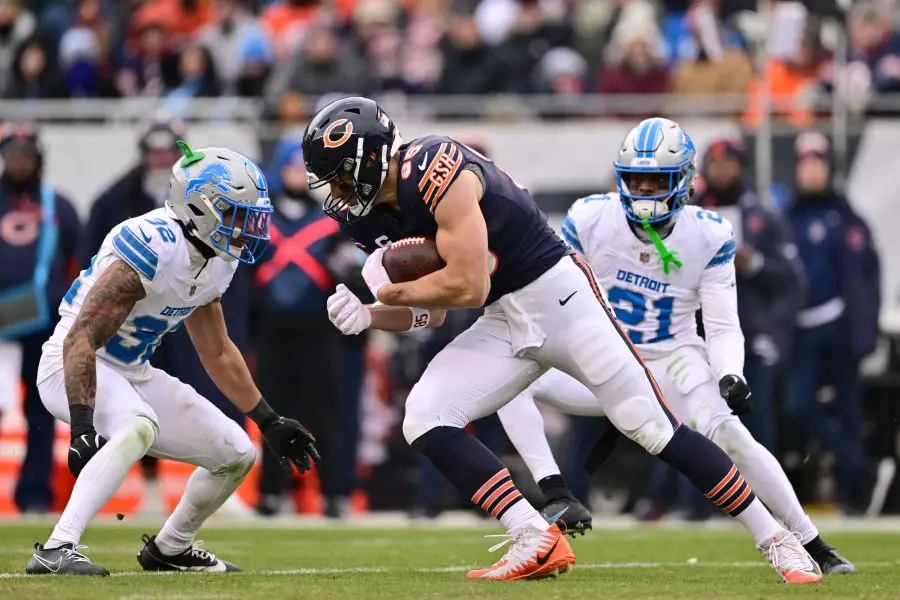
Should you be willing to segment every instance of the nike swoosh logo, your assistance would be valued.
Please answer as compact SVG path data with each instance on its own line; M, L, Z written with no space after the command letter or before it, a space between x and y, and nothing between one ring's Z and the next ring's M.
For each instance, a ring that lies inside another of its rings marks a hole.
M563 515L565 513L568 511L569 507L565 507L555 515L551 517L546 519L549 524L555 524Z
M141 234L144 241L148 243L152 240L152 237L146 235L140 227L139 226L139 230Z
M559 542L558 536L554 544L543 556L539 554L536 556L536 561L539 566L543 566L547 562L557 546Z
M422 163L418 166L419 170L425 170L428 160L428 153L426 153L423 158L423 159Z
M559 304L560 306L564 306L577 292L577 290L572 292L569 296L564 299L559 299Z
M61 564L62 556L54 562L50 562L44 559L36 554L34 554L33 557L44 566L51 571L55 573L59 571Z

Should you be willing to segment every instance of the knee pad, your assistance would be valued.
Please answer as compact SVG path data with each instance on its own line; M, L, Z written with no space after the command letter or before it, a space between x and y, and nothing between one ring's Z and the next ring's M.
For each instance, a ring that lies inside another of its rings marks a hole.
M224 464L210 471L212 473L216 475L226 474L231 475L241 480L246 476L255 464L257 457L257 452L250 439L242 430L240 439L233 439L230 435L226 437L226 441L231 447L233 451Z
M672 438L674 431L672 426L665 414L654 399L639 395L625 398L609 405L606 411L608 418L624 435L644 448L652 455L659 454Z
M158 424L148 416L142 415L137 415L124 420L118 428L113 437L123 436L123 440L127 443L132 443L141 448L143 454L147 453L155 441L158 434Z
M730 416L717 424L707 436L737 463L741 462L741 454L750 448L754 448L759 444L752 436L749 431L738 418L734 416Z

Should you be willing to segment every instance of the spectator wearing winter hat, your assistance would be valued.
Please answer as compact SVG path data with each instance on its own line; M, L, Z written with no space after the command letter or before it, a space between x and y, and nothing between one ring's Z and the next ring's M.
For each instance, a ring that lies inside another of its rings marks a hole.
M615 29L611 40L606 50L606 64L599 74L597 91L604 95L628 95L649 94L658 95L665 94L668 87L669 74L666 64L666 48L661 35L654 23L642 22L621 23ZM657 114L651 108L646 115Z
M242 4L240 0L215 0L216 16L215 20L200 31L198 39L199 45L207 49L215 59L215 69L226 95L237 95L240 79L246 63L250 62L267 65L272 62L272 51L268 40L257 18L251 15Z
M880 302L880 265L869 227L853 208L847 198L833 187L830 148L827 138L815 131L799 135L796 141L795 197L788 214L795 239L809 282L806 300L797 317L788 389L784 409L788 421L806 443L813 440L835 455L838 500L846 512L863 512L870 501L874 477L862 440L862 402L858 369L861 359L876 348ZM828 382L836 391L833 407L824 407L817 400L818 388ZM837 412L838 419L831 418L831 408Z
M114 97L116 94L111 82L107 77L106 66L103 62L100 43L94 31L88 28L76 27L66 32L60 42L59 53L59 60L63 75L66 96L87 98Z
M843 71L838 72L834 64L830 63L822 70L822 80L825 87L842 95L849 105L858 112L866 111L869 101L876 95L900 90L900 36L893 31L889 10L885 5L872 1L862 1L855 4L849 16L849 43L847 63Z

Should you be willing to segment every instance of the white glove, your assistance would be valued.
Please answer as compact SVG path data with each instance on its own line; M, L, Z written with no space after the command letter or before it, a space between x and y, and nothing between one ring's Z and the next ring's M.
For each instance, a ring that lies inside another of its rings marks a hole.
M357 335L371 325L371 316L367 307L343 284L338 284L335 293L330 296L327 301L327 309L330 322L345 335Z
M392 283L382 263L384 254L388 247L380 247L371 253L368 257L362 269L362 275L368 287L377 301L378 299L378 292L380 288L387 284Z

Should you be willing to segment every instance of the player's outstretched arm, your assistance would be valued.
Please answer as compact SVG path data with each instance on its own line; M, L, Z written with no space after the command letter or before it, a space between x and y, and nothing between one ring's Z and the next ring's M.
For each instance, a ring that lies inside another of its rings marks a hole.
M105 442L96 432L93 423L96 388L96 351L110 342L124 322L136 303L146 295L145 289L137 272L121 260L115 260L103 273L86 295L80 311L64 341L63 371L65 387L69 404L71 432L69 459L69 469L76 477L83 467Z
M289 471L292 462L301 473L311 468L311 460L319 460L319 455L314 445L315 439L298 421L279 416L267 403L254 383L243 356L228 335L220 300L218 299L195 310L185 321L187 331L205 369L220 391L257 424L267 445L277 457L282 467Z
M490 289L489 257L487 241L487 228L479 204L484 189L476 174L465 170L450 187L433 212L438 228L436 236L437 251L447 264L444 268L411 282L383 285L378 291L378 300L389 306L413 306L425 308L477 308L484 304Z
M254 382L243 356L228 335L220 300L218 299L208 304L197 308L184 322L191 340L205 369L218 388L231 402L245 413L249 413L259 401L261 394Z

